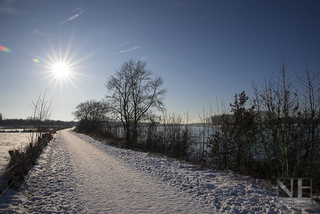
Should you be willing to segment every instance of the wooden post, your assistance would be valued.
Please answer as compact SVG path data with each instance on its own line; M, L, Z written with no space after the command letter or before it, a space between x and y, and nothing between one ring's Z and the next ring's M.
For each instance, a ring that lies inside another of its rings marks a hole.
M14 160L14 151L13 150L9 150L8 152L12 160L13 158Z

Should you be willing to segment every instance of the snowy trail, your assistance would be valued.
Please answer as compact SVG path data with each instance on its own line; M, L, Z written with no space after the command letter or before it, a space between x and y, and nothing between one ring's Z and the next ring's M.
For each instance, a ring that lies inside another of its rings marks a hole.
M71 158L75 176L78 180L79 199L83 204L85 212L98 212L96 211L115 213L186 213L190 210L195 210L195 208L203 214L205 210L201 211L199 204L195 203L191 200L167 187L166 185L157 183L152 179L148 177L144 174L136 170L131 168L126 164L121 161L116 160L87 142L67 131L63 131L57 140L61 140L67 143L68 151L73 151Z
M160 156L112 147L95 140L88 136L68 130L60 130L54 137L53 141L49 143L40 157L37 165L32 168L24 183L20 187L18 192L11 190L0 198L0 213L145 213L320 213L319 205L313 205L309 207L298 207L286 205L278 202L276 194L260 188L250 183L248 179L232 174L227 174L210 170L201 170L187 163Z

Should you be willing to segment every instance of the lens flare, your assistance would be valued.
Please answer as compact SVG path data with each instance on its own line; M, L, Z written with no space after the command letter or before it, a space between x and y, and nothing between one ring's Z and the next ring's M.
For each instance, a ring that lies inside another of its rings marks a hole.
M33 62L37 63L41 62L37 59L35 58L34 57Z
M11 52L13 51L8 48L4 46L0 45L0 50L6 53L13 53Z

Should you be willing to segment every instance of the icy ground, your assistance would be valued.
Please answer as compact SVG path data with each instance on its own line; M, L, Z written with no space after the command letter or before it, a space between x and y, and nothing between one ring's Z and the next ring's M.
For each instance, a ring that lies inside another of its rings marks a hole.
M0 213L144 213L313 213L320 213L320 209L317 204L307 207L290 206L278 202L275 194L251 184L245 179L241 179L232 173L226 174L209 170L201 170L186 163L163 157L129 150L125 150L106 145L87 136L68 130L62 130L57 133L45 149L40 158L37 165L32 168L24 183L20 187L18 192L12 190L8 191L0 199Z

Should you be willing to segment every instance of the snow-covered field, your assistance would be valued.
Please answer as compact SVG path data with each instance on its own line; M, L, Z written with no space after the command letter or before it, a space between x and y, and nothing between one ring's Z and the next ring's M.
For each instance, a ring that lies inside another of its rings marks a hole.
M245 177L241 177L231 173L216 172L211 170L201 170L189 164L161 156L121 149L103 144L85 135L75 133L70 130L62 130L57 133L52 141L46 148L40 158L37 165L32 168L24 183L20 187L20 191L9 190L0 199L0 212L9 213L13 212L22 213L55 213L59 212L84 213L313 213L320 213L319 205L315 204L308 207L291 206L278 202L276 194L260 188L252 184L253 180Z
M29 143L30 143L31 136L30 133L22 132L7 133L3 132L4 133L0 133L0 170L1 170L7 165L8 161L9 155L8 151L14 149L20 149Z

